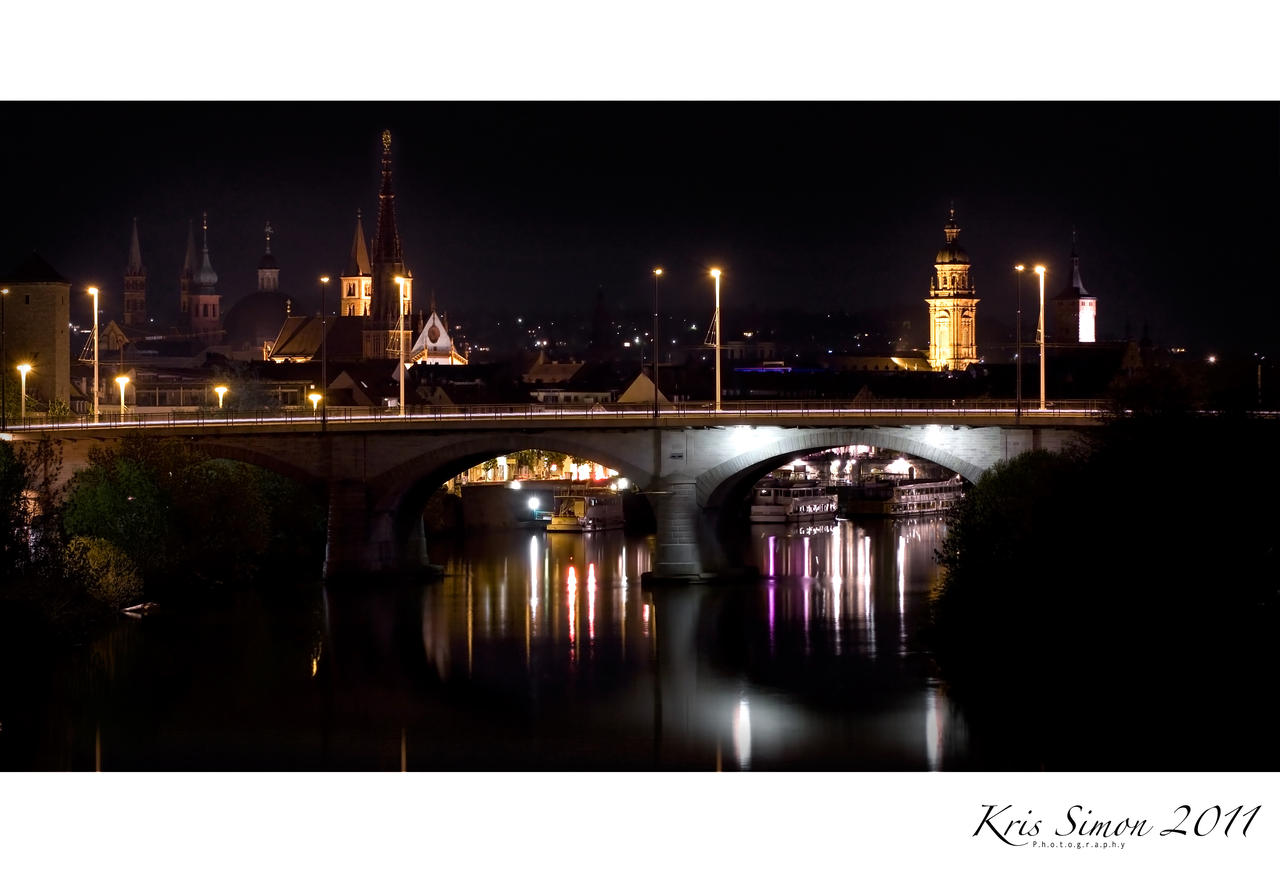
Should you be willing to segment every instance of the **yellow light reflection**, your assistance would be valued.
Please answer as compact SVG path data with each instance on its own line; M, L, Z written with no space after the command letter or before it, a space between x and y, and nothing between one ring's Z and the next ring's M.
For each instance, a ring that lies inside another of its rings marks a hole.
M594 563L590 563L588 567L587 587L588 599L588 621L589 639L594 641L595 607L595 602L597 586Z

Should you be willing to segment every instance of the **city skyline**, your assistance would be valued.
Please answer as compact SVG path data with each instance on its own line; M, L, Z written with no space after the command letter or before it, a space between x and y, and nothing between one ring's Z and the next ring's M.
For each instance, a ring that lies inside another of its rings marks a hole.
M177 282L189 221L209 211L209 246L225 311L254 290L269 219L284 290L310 311L318 300L318 276L343 271L358 209L370 234L376 204L381 128L393 131L398 222L419 311L431 297L457 318L519 305L533 311L591 305L600 291L613 307L644 309L652 292L651 268L664 266L664 298L696 311L701 293L711 309L710 267L723 268L727 328L735 308L870 312L915 306L923 329L932 264L953 202L979 297L979 342L1013 322L1016 262L1047 266L1046 297L1066 284L1074 229L1086 288L1099 299L1099 340L1150 333L1160 343L1255 352L1274 343L1250 314L1264 304L1252 259L1275 235L1277 109L1274 104L727 103L33 104L8 105L16 135L0 141L9 204L3 248L6 270L35 249L78 287L99 285L108 317L118 317L133 217L138 219L149 311L160 321L177 314ZM90 306L73 293L72 320L86 321ZM1024 314L1035 293L1024 286Z

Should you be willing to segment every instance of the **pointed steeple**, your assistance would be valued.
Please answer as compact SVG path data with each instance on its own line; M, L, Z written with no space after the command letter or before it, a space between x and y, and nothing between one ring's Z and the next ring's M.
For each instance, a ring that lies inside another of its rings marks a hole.
M133 218L129 257L124 276L123 293L124 315L123 319L126 326L141 326L147 323L146 305L145 301L146 291L146 271L141 258L137 224L137 218Z
M950 207L949 218L948 222L944 226L944 233L946 237L946 242L949 244L953 243L961 229L956 220L954 202L952 202Z
M279 266L271 251L271 238L274 231L268 219L264 230L266 241L264 254L258 264L258 292L274 292L279 291Z
M192 222L189 219L189 230L184 263L180 276L184 278L194 278L196 266L196 254Z
M357 218L348 267L345 276L368 276L372 274L362 223L362 211L357 209Z
M412 275L405 266L395 216L395 197L392 180L391 135L389 129L382 132L382 179L379 195L379 207L376 231L373 244L371 270L373 277L371 296L371 316L375 321L389 325L400 316L400 289L395 280L396 275L408 279ZM406 283L406 288L411 296L411 286Z
M208 229L207 212L203 212L202 217L203 240L202 245L202 261L199 271L196 276L196 284L203 291L211 291L215 288L218 277L211 264L208 245Z
M1070 278L1059 297L1073 297L1077 298L1090 296L1084 287L1080 274L1078 248L1077 230L1073 227L1072 234L1072 245L1070 258L1071 262Z
M128 263L126 269L126 275L131 276L145 276L145 269L141 258L137 224L137 218L135 217L132 224L132 230Z

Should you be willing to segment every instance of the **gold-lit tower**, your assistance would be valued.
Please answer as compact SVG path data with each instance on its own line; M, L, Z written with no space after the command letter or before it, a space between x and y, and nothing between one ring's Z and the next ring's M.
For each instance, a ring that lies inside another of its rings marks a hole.
M929 363L936 370L962 370L978 361L976 342L976 308L978 301L970 272L970 257L956 241L960 228L955 219L955 209L952 205L948 222L944 226L946 242L937 255L928 299L930 326Z

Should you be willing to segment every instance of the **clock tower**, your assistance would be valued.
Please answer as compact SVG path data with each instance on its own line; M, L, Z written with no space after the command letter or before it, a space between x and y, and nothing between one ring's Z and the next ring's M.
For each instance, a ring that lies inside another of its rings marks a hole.
M929 308L930 336L928 360L934 370L961 370L979 361L976 346L976 307L979 300L970 273L971 266L968 254L956 241L961 228L956 221L953 205L948 220L944 226L945 244L937 254L927 303Z

